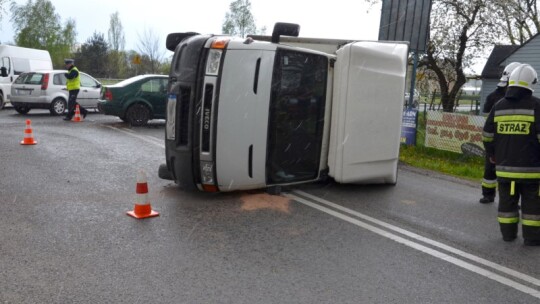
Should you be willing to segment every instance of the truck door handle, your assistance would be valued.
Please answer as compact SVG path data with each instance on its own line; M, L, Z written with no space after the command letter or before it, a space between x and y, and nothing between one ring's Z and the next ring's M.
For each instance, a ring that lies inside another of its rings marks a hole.
M254 94L257 94L258 86L259 72L260 70L261 58L258 58L257 61L255 71L254 79L253 90Z
M249 149L248 166L248 174L250 178L253 178L253 171L252 173L253 167L253 145L250 145Z

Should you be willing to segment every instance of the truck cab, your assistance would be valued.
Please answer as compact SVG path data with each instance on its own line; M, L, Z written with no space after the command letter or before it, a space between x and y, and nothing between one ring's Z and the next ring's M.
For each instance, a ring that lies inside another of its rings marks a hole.
M278 41L282 35L298 36L298 27L290 24L277 24L269 41L256 40L250 37L243 39L226 36L189 33L170 34L167 40L167 49L175 51L169 77L165 144L166 148L166 164L160 166L159 177L176 181L184 187L211 192L245 190L313 182L329 175L338 182L353 183L395 183L397 179L397 163L400 136L402 99L405 88L405 76L408 46L403 43L353 42L336 48L337 52L333 54L311 48L283 44Z

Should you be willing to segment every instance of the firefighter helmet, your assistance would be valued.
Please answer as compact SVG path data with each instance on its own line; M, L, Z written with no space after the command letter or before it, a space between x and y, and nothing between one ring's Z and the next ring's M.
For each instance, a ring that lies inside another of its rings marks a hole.
M533 67L528 64L522 64L515 68L511 74L509 78L509 87L520 87L528 89L534 92L532 85L536 84L537 80L537 73Z
M518 62L512 62L506 66L501 76L500 81L497 85L497 86L502 87L506 87L508 84L509 78L513 70L522 64Z

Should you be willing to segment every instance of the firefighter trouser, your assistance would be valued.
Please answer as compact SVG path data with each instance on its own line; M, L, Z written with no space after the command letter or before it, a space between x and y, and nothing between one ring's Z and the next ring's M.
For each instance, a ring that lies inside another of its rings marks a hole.
M498 181L499 193L498 220L503 238L513 238L517 236L518 224L520 220L519 215L519 208L518 204L521 198L521 211L523 238L530 240L540 240L540 186L538 181L532 182L518 182Z
M493 197L493 199L496 195L497 179L496 175L495 164L491 163L488 156L486 156L485 161L483 178L482 183L482 195L485 197Z

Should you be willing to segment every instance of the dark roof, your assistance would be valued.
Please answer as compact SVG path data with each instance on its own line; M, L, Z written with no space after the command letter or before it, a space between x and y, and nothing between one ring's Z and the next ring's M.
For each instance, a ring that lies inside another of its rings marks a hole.
M512 53L520 47L519 45L495 45L487 61L481 74L481 79L497 79L501 76L505 66L500 67L500 63L505 59Z

